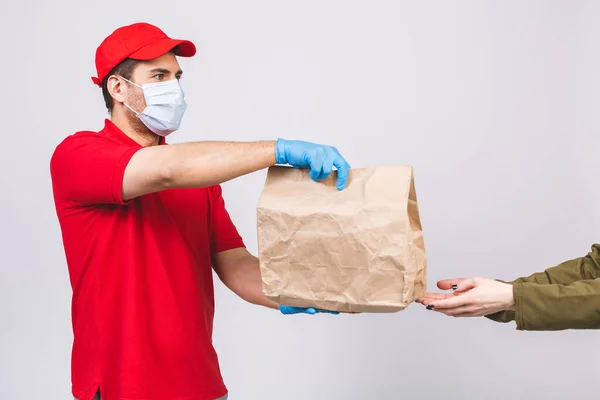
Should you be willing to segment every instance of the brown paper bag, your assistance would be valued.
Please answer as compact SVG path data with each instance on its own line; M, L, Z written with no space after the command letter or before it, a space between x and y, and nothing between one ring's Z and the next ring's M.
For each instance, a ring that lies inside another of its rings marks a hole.
M351 169L347 188L338 192L335 183L337 176L335 172L324 182L311 181L308 170L276 166L269 169L257 211L258 229L258 244L263 290L267 297L282 305L309 307L346 312L393 312L405 309L412 302L423 295L426 289L426 257L414 183L412 167L397 166Z

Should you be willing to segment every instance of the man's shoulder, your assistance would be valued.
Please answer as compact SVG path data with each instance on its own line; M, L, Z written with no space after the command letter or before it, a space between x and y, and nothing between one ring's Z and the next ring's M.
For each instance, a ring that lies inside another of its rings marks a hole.
M107 146L112 146L116 145L109 140L102 130L98 131L82 130L71 134L63 138L56 146L50 157L50 171L53 176L56 169L66 173L72 167L74 162L84 157L88 157L96 152L107 148Z
M98 132L94 131L82 130L71 134L63 138L57 145L55 150L61 148L82 144L88 144L101 143L107 139L102 135L102 131Z
M113 142L104 134L104 129L99 131L83 130L71 134L63 138L56 146L52 155L52 160L58 156L65 155L82 148L90 149L96 147L104 147L117 144Z

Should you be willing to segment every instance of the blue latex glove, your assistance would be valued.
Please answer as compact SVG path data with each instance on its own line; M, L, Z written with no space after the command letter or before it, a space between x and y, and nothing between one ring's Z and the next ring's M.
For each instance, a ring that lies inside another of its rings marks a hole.
M281 313L286 315L302 313L309 314L314 315L312 314L320 313L339 314L339 312L326 310L321 310L310 307L311 308L305 308L288 306L284 306L280 305L279 308Z
M348 178L348 173L350 166L335 147L300 141L291 141L282 139L278 139L276 143L276 162L279 164L288 164L297 168L310 168L310 178L316 181L320 181L328 177L333 170L334 165L338 172L337 189L342 190L346 185Z

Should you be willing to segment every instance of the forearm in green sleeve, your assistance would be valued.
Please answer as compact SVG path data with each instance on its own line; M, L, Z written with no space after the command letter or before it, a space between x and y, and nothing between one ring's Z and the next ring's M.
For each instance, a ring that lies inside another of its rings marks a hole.
M541 331L572 329L600 329L600 279L582 280L569 285L552 284L544 285L533 283L517 283L513 285L513 291L515 298L515 307L514 316L518 330Z
M522 283L529 283L543 285L556 284L569 285L578 281L583 280L600 278L600 244L594 244L589 252L586 256L566 261L556 266L547 269L543 272L538 272L526 277L522 277L507 283L513 284ZM498 322L506 323L515 320L515 311L505 311L492 314L487 316L488 319Z

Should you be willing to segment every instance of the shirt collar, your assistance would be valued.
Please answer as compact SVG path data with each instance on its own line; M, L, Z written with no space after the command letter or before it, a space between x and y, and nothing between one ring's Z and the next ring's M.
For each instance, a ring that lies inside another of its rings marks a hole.
M137 147L142 147L141 145L127 135L116 125L109 119L105 119L105 125L101 132L108 137L122 145ZM159 145L166 144L165 137L159 136Z

